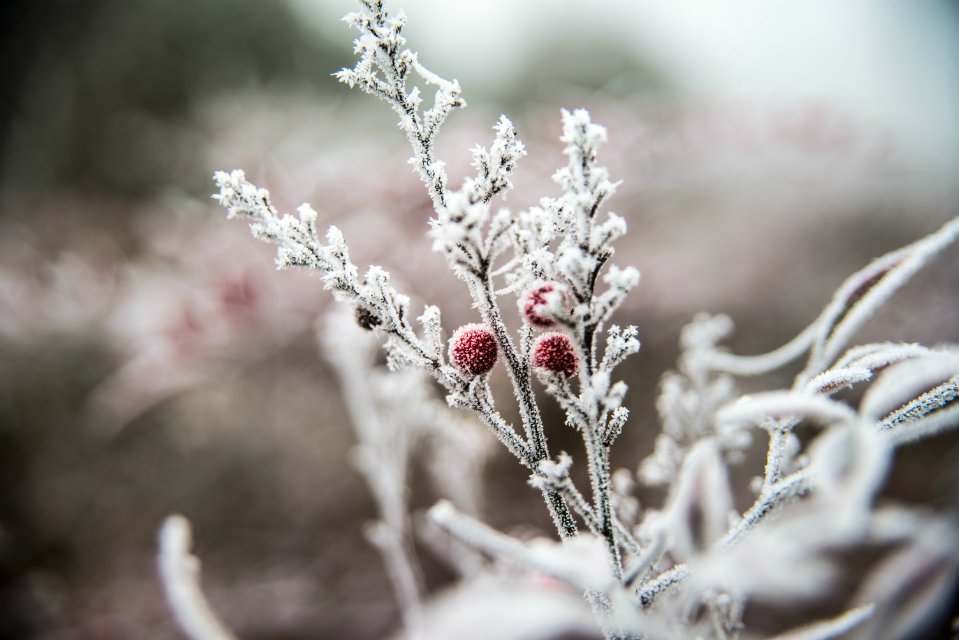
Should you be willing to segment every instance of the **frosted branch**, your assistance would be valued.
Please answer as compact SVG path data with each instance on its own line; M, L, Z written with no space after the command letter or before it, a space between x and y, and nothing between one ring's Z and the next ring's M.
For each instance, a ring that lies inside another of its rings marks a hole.
M758 376L778 369L797 359L807 352L812 343L817 331L818 321L814 321L794 338L784 345L766 354L747 356L714 350L709 353L706 361L711 369L718 372L723 372L743 377Z
M192 640L236 640L234 636L218 618L209 605L200 587L200 560L190 553L191 541L191 529L189 521L182 516L174 515L164 521L159 534L159 554L157 560L162 585L169 605L182 631Z
M804 370L797 378L797 383L807 380L826 368L836 357L866 320L916 273L959 236L959 219L953 219L934 233L910 245L882 256L849 278L839 287L832 300L817 320L817 333L813 343L809 362Z
M762 521L780 506L802 494L809 487L810 477L809 472L801 471L786 477L767 488L756 502L747 510L736 524L727 532L722 541L722 545L726 546L735 543L746 533Z
M569 477L569 470L572 464L572 459L563 451L556 462L548 460L541 461L536 468L536 472L530 476L529 483L536 489L553 491L561 495L574 512L579 516L594 535L602 536L602 526L593 509L579 490L574 485ZM632 553L637 554L641 553L641 548L630 531L617 519L613 517L613 523L619 539Z
M854 608L834 618L813 623L775 636L772 640L830 640L840 637L859 626L875 613L875 605L870 604Z
M885 429L921 416L925 413L917 408L915 412L905 409L902 405L913 402L921 394L926 398L919 403L926 405L932 403L938 407L944 406L950 401L948 387L956 384L952 379L959 376L959 351L941 351L930 353L923 357L901 363L884 372L863 397L859 411L868 419L881 420L880 428ZM939 395L929 390L944 384L940 403Z
M473 150L473 165L477 172L476 177L468 179L461 190L474 202L488 202L495 196L505 192L512 188L511 175L519 160L527 154L525 147L516 134L513 124L505 115L501 115L499 120L493 128L495 132L495 139L490 149L477 145Z
M826 369L866 320L917 272L959 236L959 219L954 219L932 234L910 245L880 257L846 280L835 293L830 303L817 318L790 342L769 353L755 356L740 356L717 350L710 351L705 357L711 369L741 376L755 376L780 368L811 350L810 358L803 372L797 377L795 387L801 387Z
M604 592L612 586L613 580L605 566L603 546L596 537L582 535L559 543L540 539L525 543L499 532L476 520L458 512L449 502L441 501L431 508L429 513L431 520L454 537L497 558L506 560L563 581L584 591Z
M658 596L672 587L686 579L690 574L690 569L685 565L681 564L675 566L643 584L637 591L637 602L644 608L650 607Z
M331 226L326 235L326 244L320 242L317 235L315 212L306 205L301 206L299 218L288 214L280 216L271 203L268 191L247 181L243 171L215 172L214 177L220 192L212 196L228 210L228 217L250 219L253 236L276 245L278 267L305 267L322 274L325 288L332 291L335 298L362 310L370 318L369 323L388 335L387 350L391 367L400 368L408 366L426 368L448 385L453 385L441 372L442 356L435 343L435 332L430 334L434 341L425 343L418 338L408 319L409 298L395 290L386 271L374 265L368 269L363 280L359 278L357 267L351 262L347 245L339 229Z
M859 421L859 415L844 404L830 400L820 395L811 395L782 391L780 392L768 392L744 397L720 409L716 415L716 423L721 424L757 424L762 425L764 420L771 417L788 418L809 418L825 424L848 421Z
M361 34L354 42L354 52L359 58L354 68L345 68L335 74L338 80L352 87L356 87L387 102L399 117L399 124L411 143L414 153L411 163L416 167L436 207L446 206L447 180L444 164L434 158L433 141L440 128L452 110L466 106L457 81L443 79L420 64L415 53L403 48L407 42L401 34L407 19L402 12L393 18L388 15L381 0L361 0L361 11L349 14L343 19ZM415 71L427 83L437 88L432 107L424 111L420 109L422 101L418 87L407 88L410 71Z

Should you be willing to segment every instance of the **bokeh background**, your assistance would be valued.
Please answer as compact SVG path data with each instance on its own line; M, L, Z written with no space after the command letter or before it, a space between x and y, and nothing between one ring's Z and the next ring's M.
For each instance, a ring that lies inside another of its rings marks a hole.
M359 533L375 509L361 478L347 462L353 438L335 379L316 346L314 324L330 304L317 278L274 270L270 252L209 200L213 170L242 168L287 211L305 200L344 231L357 264L383 264L415 299L443 305L447 329L475 319L463 292L424 238L430 208L388 108L338 84L329 74L351 63L351 32L337 20L354 6L346 0L90 0L6 0L0 9L0 331L0 638L177 638L153 569L156 530L167 513L182 512L193 520L210 600L243 639L384 638L397 626L397 613L378 557ZM639 324L644 350L626 368L634 418L613 463L631 469L652 449L656 381L675 359L678 329L697 311L726 312L736 320L735 351L758 352L778 346L813 319L842 279L873 257L928 233L959 211L959 8L950 1L767 2L475 0L404 0L410 42L428 68L461 81L470 107L449 120L439 145L455 182L468 172L469 146L487 142L500 111L512 117L529 150L506 205L518 210L558 191L548 178L561 163L559 108L585 106L610 132L603 159L623 185L611 205L631 226L616 259L640 267L644 282L621 313L623 322ZM959 252L953 247L866 328L862 337L930 342L959 342ZM898 459L887 495L942 510L959 510L956 437L909 450ZM489 465L485 520L503 530L550 531L541 503L511 459L498 454ZM452 572L423 550L428 579L437 591L452 579ZM420 509L438 497L416 473L411 500ZM553 449L579 450L553 413ZM652 506L663 497L648 491L639 497Z

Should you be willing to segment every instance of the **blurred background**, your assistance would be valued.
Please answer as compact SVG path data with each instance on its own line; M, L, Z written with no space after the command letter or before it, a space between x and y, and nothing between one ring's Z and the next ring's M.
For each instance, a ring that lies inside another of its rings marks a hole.
M415 309L426 302L442 305L447 330L476 319L462 290L425 239L430 208L389 109L336 83L330 74L352 63L351 31L338 18L355 7L347 0L90 0L7 0L0 9L0 332L0 638L176 638L154 571L155 533L164 515L179 511L193 520L210 599L242 638L382 638L397 626L397 614L380 562L359 531L375 510L361 478L346 461L354 439L331 369L315 346L314 323L328 306L328 295L309 274L274 271L271 252L209 199L213 170L241 168L286 211L309 200L325 222L342 227L357 265L382 264L413 296ZM773 349L811 321L843 278L878 255L929 233L959 211L959 7L947 0L814 2L597 1L402 0L410 21L406 36L427 68L461 81L469 108L450 117L439 145L455 184L467 174L470 146L487 143L500 111L512 118L531 153L517 172L507 206L519 210L558 193L549 176L562 164L559 108L587 107L611 138L601 158L623 184L610 206L629 221L616 261L640 267L644 281L620 315L640 327L643 351L625 367L634 414L613 463L632 469L653 447L656 382L675 359L678 329L699 310L730 313L738 325L733 350L750 353ZM953 247L866 327L862 339L959 342L959 253ZM937 509L959 510L956 437L924 451L908 450L896 464L888 494ZM485 519L498 528L549 532L550 522L520 468L498 453L489 464ZM439 590L454 574L424 552L428 580ZM553 449L579 450L554 413ZM438 497L414 476L413 504L426 507ZM653 506L663 497L651 492L639 497Z

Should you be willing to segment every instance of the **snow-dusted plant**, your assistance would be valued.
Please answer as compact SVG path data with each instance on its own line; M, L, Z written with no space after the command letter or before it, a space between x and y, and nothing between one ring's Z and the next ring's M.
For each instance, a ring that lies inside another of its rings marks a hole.
M476 415L529 474L555 524L558 540L520 540L498 532L444 500L429 512L434 524L483 556L562 583L584 595L605 638L752 638L782 632L781 638L906 637L946 598L959 561L956 524L946 518L876 501L896 448L959 425L959 349L890 343L851 345L857 331L872 312L959 235L957 219L930 236L878 259L845 281L820 316L794 340L768 355L737 357L720 346L733 327L725 316L699 316L683 332L679 370L664 376L658 405L664 429L636 474L610 469L610 451L630 419L616 367L639 350L637 327L612 324L613 315L640 278L636 268L613 265L614 243L627 231L623 218L602 209L617 187L597 158L607 134L584 110L562 111L566 164L553 176L562 193L522 212L493 208L493 201L510 190L513 169L527 152L505 115L495 125L492 145L473 149L474 175L454 189L436 152L436 136L452 110L465 106L459 85L425 69L403 38L404 14L389 15L380 0L360 0L360 10L345 19L360 35L355 41L357 64L336 74L340 81L383 99L396 113L413 150L412 160L434 205L429 236L472 295L477 321L453 330L447 341L439 307L428 306L414 319L409 297L393 287L388 271L373 265L361 275L338 228L319 236L316 211L304 203L295 215L278 213L266 189L253 185L240 170L216 173L217 199L233 218L247 219L255 237L278 245L277 266L313 269L358 323L381 341L392 376L374 370L372 354L337 323L323 329L330 356L340 373L360 442L357 462L375 494L381 521L369 530L397 590L408 637L467 637L428 619L411 544L412 531L403 484L412 448L449 439L462 420L435 406L422 376L431 376L445 392L449 406ZM171 603L188 634L195 638L228 637L196 591L182 520L165 526L161 565ZM818 609L824 615L790 631L775 622L750 627L750 610L803 610L832 589L843 570L842 552L869 549L878 560L853 576L856 588ZM540 407L543 401L557 402L583 441L589 486L584 493L571 479L572 456L550 451L547 433ZM739 510L729 468L742 461L758 433L768 443L764 473L753 482L754 503ZM735 378L766 374L804 357L806 364L789 389L738 396ZM531 630L510 616L490 619L470 637L545 637L557 628ZM434 460L456 479L439 482L442 491L473 486L470 473L456 478L456 465L472 465L468 446L453 445ZM518 406L519 424L507 421L489 384L489 373L503 363ZM658 509L641 509L631 493L636 481L666 488L666 503ZM836 391L868 386L858 407L834 398ZM503 314L518 310L519 332L509 330ZM436 89L428 106L414 76Z
M369 329L377 325L359 308L356 313L330 313L317 330L320 345L339 377L358 443L353 452L353 462L365 479L377 504L378 520L368 526L365 532L370 542L381 554L407 629L415 635L422 627L424 588L422 574L414 549L413 529L408 502L409 466L419 457L437 485L463 511L474 514L479 512L482 500L481 475L492 448L478 426L439 400L424 373L414 368L391 372L376 364L379 342ZM463 576L475 575L482 561L473 549L440 544L434 547Z

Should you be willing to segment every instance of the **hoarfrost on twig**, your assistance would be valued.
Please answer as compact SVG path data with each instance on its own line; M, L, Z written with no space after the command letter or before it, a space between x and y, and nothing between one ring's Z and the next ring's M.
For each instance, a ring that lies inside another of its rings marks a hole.
M174 515L167 518L161 527L159 535L159 552L157 560L162 585L168 602L182 631L192 640L235 640L234 636L212 611L200 587L200 560L191 554L191 529L189 521L182 516Z

